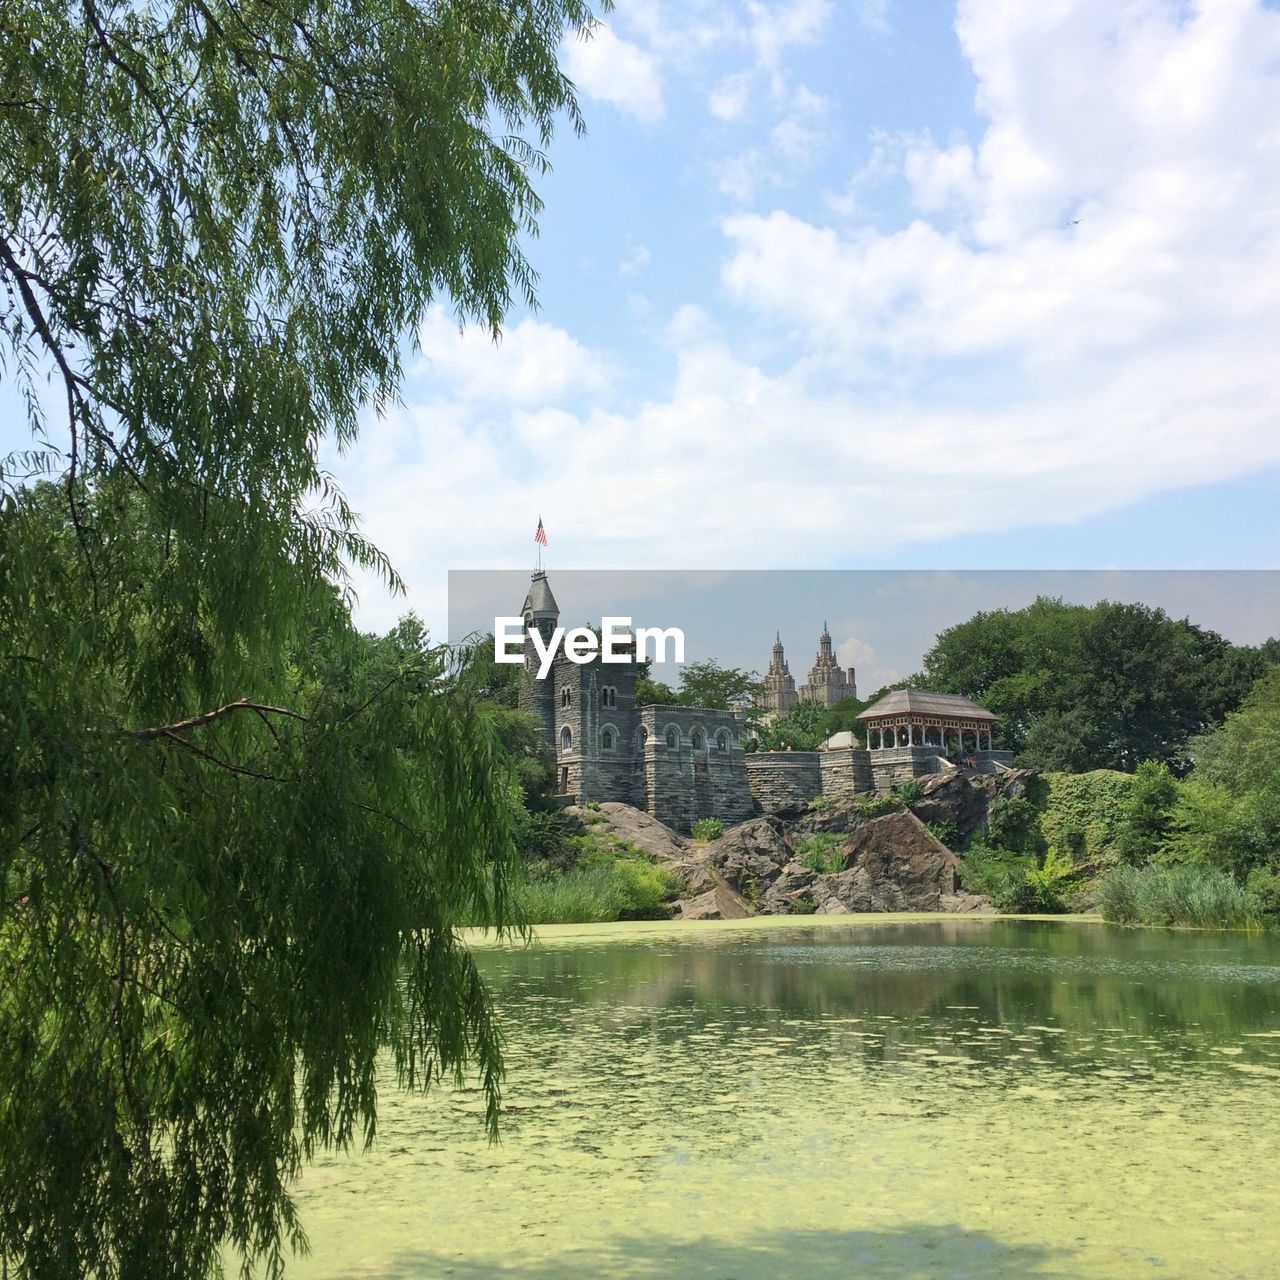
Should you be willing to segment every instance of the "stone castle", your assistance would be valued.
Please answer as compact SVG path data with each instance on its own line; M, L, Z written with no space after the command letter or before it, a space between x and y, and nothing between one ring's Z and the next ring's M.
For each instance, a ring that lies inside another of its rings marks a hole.
M637 703L635 663L603 663L599 654L585 663L574 662L559 649L545 678L537 679L538 657L531 639L526 641L520 705L539 719L548 748L555 753L558 794L575 803L617 801L642 809L674 829L687 832L698 819L714 817L729 825L762 813L797 813L819 796L849 797L887 790L907 779L957 766L946 752L989 772L1011 761L1010 753L991 751L992 713L956 695L895 691L861 713L866 745L839 734L821 751L747 752L744 745L745 717L735 711ZM776 690L831 705L854 693L854 670L842 671L832 657L830 635L824 624L817 660L806 685L797 693L778 640L769 674L779 677ZM521 612L526 630L537 630L548 647L560 613L544 570L535 571Z

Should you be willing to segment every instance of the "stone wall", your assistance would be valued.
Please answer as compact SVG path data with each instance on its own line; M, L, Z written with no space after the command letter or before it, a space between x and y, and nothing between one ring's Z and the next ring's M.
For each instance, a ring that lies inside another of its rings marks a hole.
M746 767L751 793L760 809L766 814L785 814L798 813L823 791L821 759L823 752L755 752L746 758Z
M909 746L868 752L876 793L888 793L892 788L913 779L935 773L940 770L937 746Z
M755 813L741 738L741 721L733 712L688 707L651 705L639 709L638 757L641 762L631 802L678 831L688 832L699 819L713 817L729 824L744 821Z
M875 788L870 752L860 748L838 748L820 753L821 790L823 795L841 799L850 799L873 792Z

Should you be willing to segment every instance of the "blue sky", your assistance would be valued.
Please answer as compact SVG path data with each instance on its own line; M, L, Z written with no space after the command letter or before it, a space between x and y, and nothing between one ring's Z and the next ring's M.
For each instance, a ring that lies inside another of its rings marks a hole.
M565 47L590 132L556 140L540 237L529 249L542 278L537 316L513 315L498 347L481 332L458 336L445 310L428 317L400 412L370 426L354 454L336 464L370 531L406 574L413 604L438 626L447 569L526 565L538 514L547 522L552 568L1260 568L1280 565L1280 358L1280 13L1249 1L1090 0L943 4L622 0L595 41ZM365 585L364 615L380 624L401 607Z
M547 525L551 568L1259 568L1280 566L1280 356L1280 11L1257 0L966 0L958 5L871 0L622 0L594 40L564 47L590 132L556 139L533 263L541 275L539 312L510 316L499 345L479 330L459 335L445 305L423 319L399 410L367 423L355 448L330 462L372 538L389 552L410 586L407 602L360 582L362 623L380 628L411 606L444 631L447 569L527 566L539 513Z

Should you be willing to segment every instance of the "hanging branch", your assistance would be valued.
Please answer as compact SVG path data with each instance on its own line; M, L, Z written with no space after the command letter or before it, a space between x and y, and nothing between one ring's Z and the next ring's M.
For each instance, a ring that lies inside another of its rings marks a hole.
M172 739L177 738L185 746L190 746L179 736L184 732L216 722L238 711L245 710L255 713L261 718L269 714L280 715L303 721L309 719L305 715L290 709L257 703L247 699L240 699L212 711L169 724L153 727L119 730L120 735L141 741L147 741L163 737Z

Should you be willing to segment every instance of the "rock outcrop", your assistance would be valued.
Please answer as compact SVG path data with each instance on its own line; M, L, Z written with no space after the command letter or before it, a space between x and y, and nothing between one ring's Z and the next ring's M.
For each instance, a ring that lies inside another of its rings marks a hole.
M676 903L672 918L686 920L711 920L744 918L753 914L753 909L747 900L721 881L696 897Z
M971 912L992 910L986 898L956 890L956 855L929 832L922 820L948 823L963 833L967 824L984 822L988 801L1001 792L999 779L939 775L928 780L915 813L903 809L873 819L851 802L841 802L790 825L775 816L756 818L730 828L716 840L701 845L678 834L644 812L616 802L572 811L590 829L631 842L679 874L686 884L686 894L672 909L675 919L736 919L752 914L836 914L866 912ZM834 850L843 869L827 874L816 873L798 859L791 838L820 832L845 837Z
M675 869L683 875L695 895L703 894L717 884L725 884L751 904L756 904L794 858L794 852L784 836L782 823L777 818L761 817L731 828L716 840L705 845L689 847Z
M977 774L963 770L953 770L922 778L922 797L912 805L913 811L923 822L950 826L962 842L985 830L990 805L996 798L1023 796L1026 792L1028 781L1033 775L1028 770L1013 770L1000 774Z
M627 840L647 853L654 859L665 862L676 862L685 856L689 846L687 839L644 811L622 803L606 802L595 808L573 806L565 811L589 829Z

